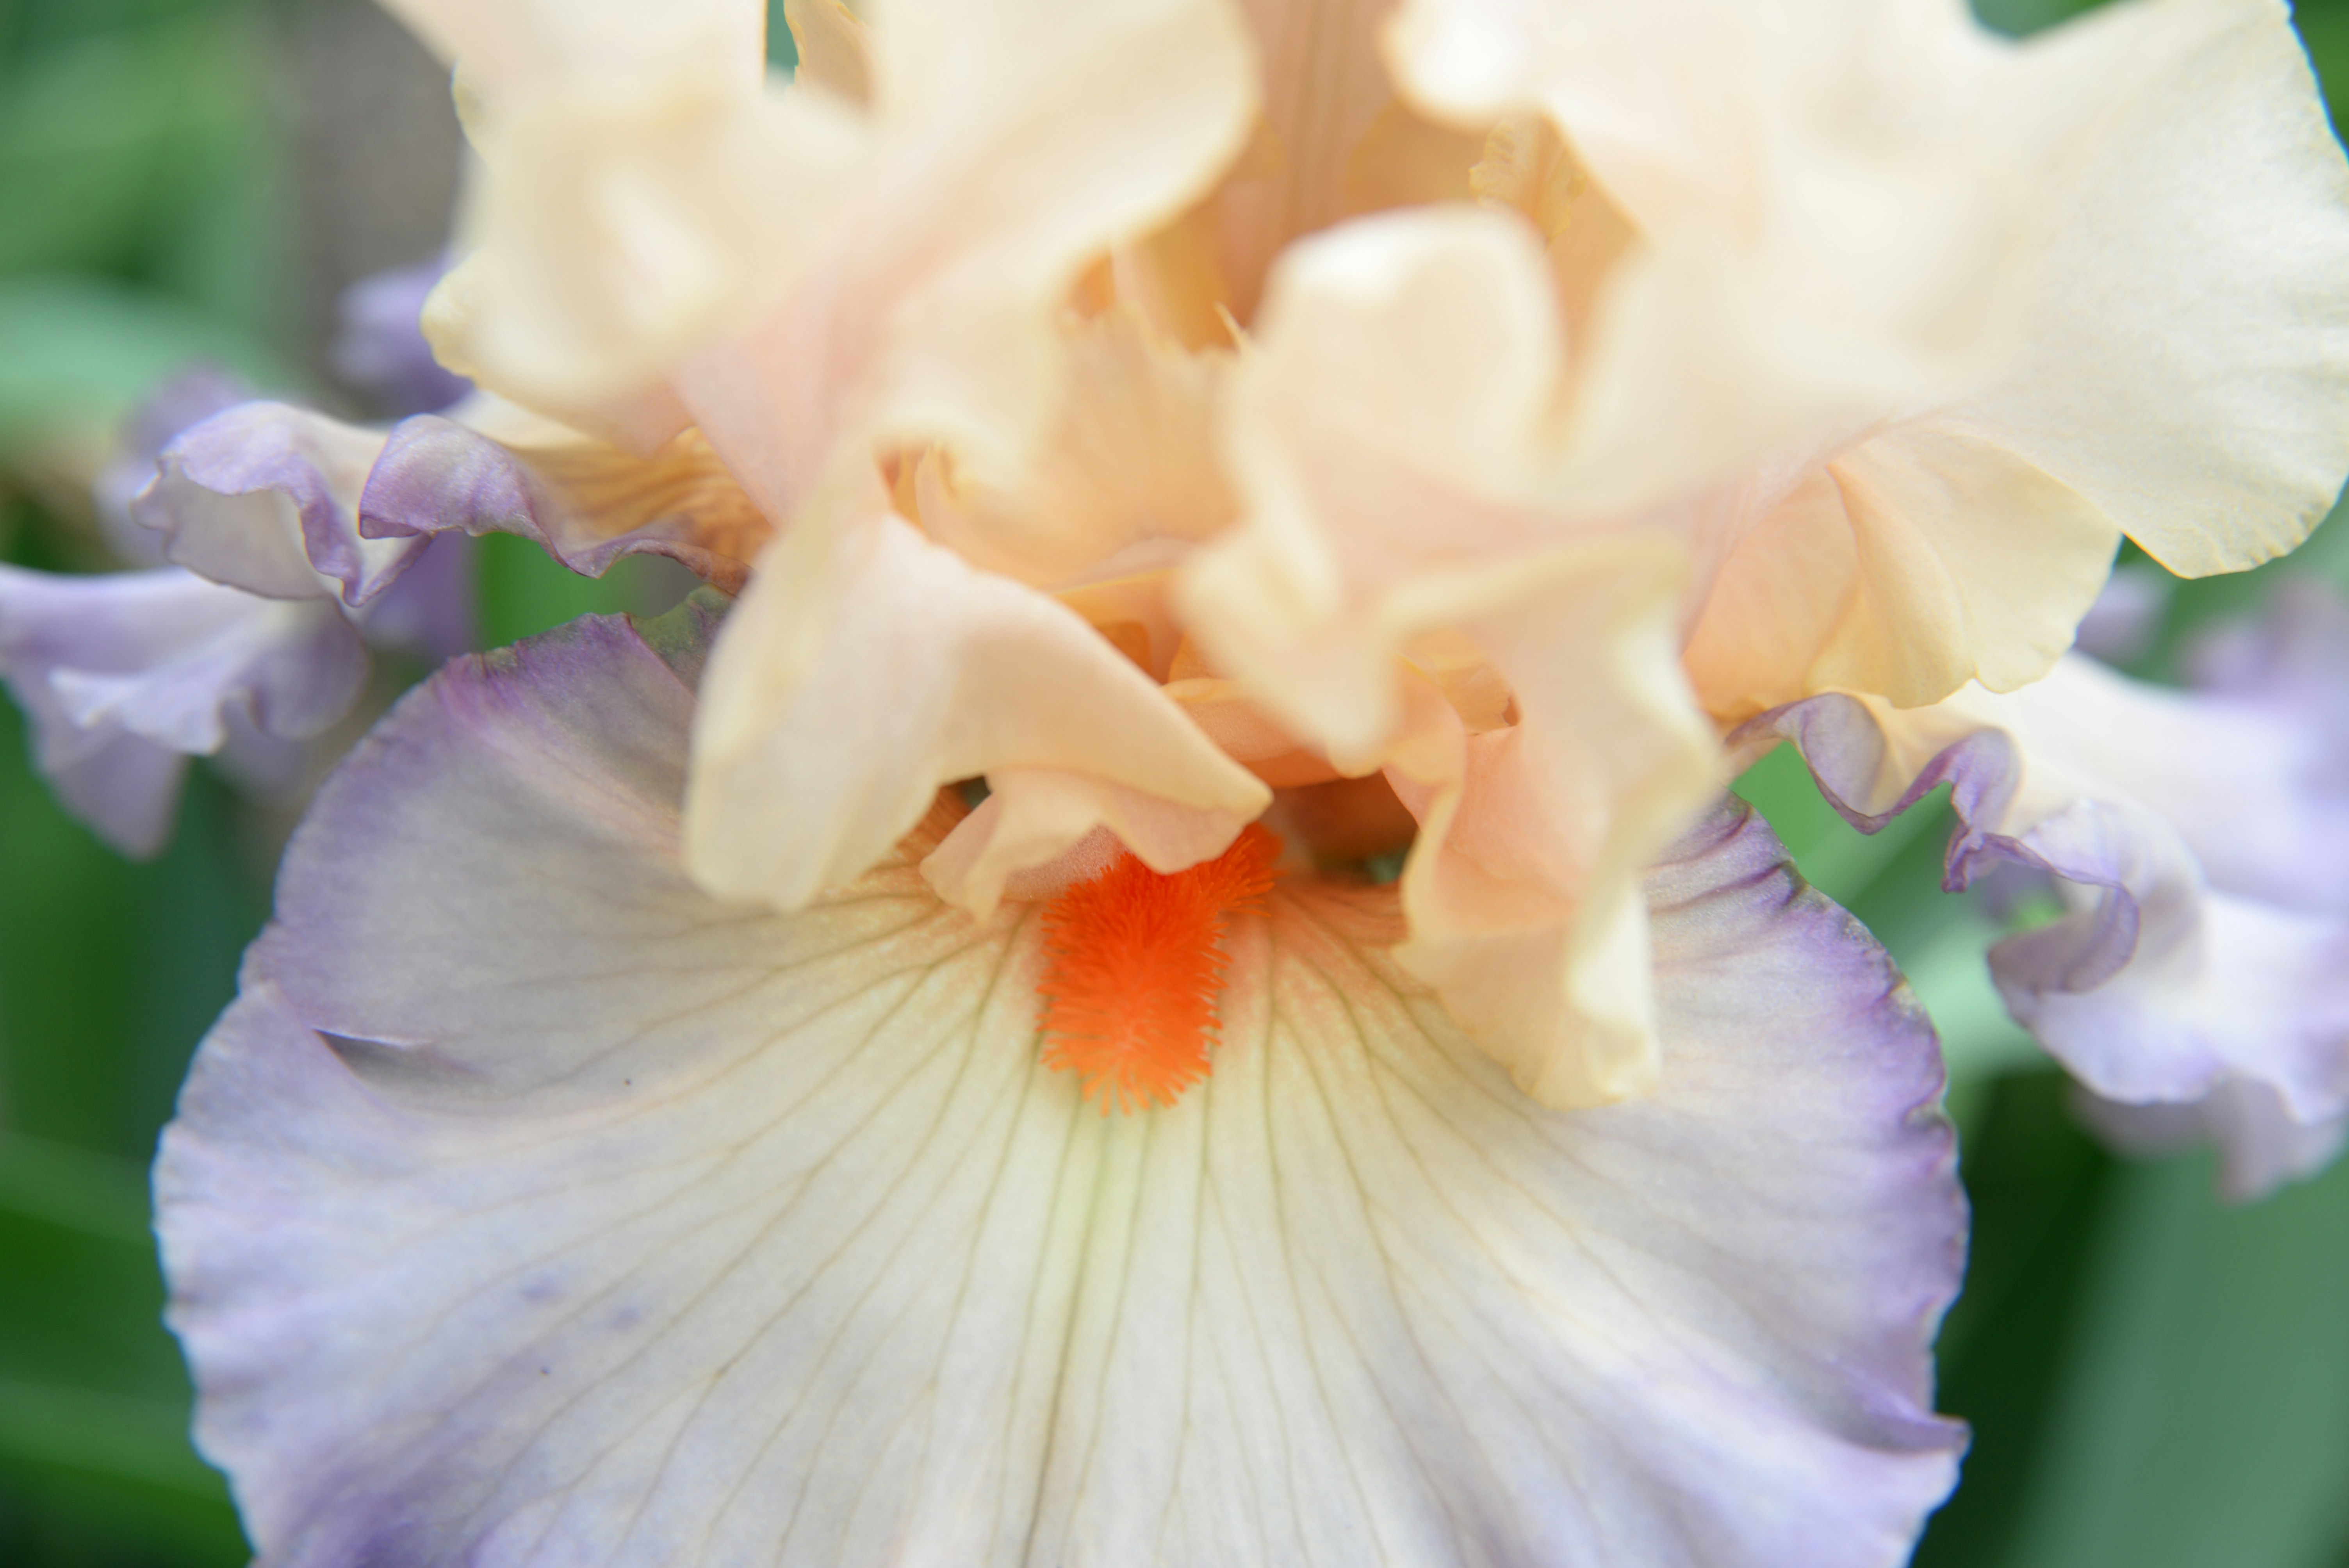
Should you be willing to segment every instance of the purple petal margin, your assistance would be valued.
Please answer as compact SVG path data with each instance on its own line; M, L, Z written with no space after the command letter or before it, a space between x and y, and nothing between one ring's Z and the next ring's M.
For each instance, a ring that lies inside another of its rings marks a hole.
M165 535L169 559L232 586L275 598L310 597L336 591L347 604L362 606L388 588L421 552L421 544L388 548L361 538L355 511L359 487L375 451L376 437L287 404L258 402L237 406L183 432L163 449L155 480L130 505L139 523ZM296 527L286 531L276 514L290 507Z
M502 531L533 540L570 570L599 578L621 557L646 552L673 558L723 592L737 593L748 580L748 562L707 546L702 526L688 514L667 514L616 535L603 531L568 498L557 481L519 453L450 419L425 414L396 426L359 500L359 532L369 538L407 538L458 530L473 536Z

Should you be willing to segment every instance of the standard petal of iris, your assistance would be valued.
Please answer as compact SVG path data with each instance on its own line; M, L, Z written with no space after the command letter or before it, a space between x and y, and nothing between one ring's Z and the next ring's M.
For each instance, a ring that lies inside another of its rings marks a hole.
M658 1562L1430 1564L1471 1560L1890 1568L1952 1480L1959 1430L1929 1415L1928 1339L1958 1280L1962 1220L1931 1037L1872 944L1791 876L1758 823L1724 817L1692 837L1651 880L1668 1068L1654 1097L1577 1115L1536 1108L1380 952L1398 933L1391 897L1368 891L1287 893L1237 927L1216 1074L1171 1110L1104 1118L1038 1062L1036 906L975 923L939 903L903 854L796 915L712 902L679 866L678 803L691 696L622 622L590 622L437 676L346 763L294 843L275 923L196 1066L158 1175L174 1320L197 1367L202 1442L231 1472L257 1547L272 1563Z
M330 603L264 599L177 569L70 578L0 566L0 673L34 723L36 760L70 810L127 854L152 854L168 836L186 755L212 755L232 740L239 716L263 735L289 740L316 735L349 709L366 678L367 656L351 625Z
M688 862L714 892L794 907L872 866L921 819L940 785L1003 769L1046 769L1090 776L1196 812L1220 813L1231 837L1270 800L1267 787L1228 758L1146 676L1071 609L1012 581L977 571L885 511L831 525L810 520L772 547L717 646L695 737L695 769L688 810ZM1069 847L1092 826L1062 818Z
M1556 318L1537 250L1512 222L1491 214L1450 211L1366 220L1293 247L1273 276L1256 347L1239 362L1226 402L1223 440L1242 506L1237 525L1187 564L1178 600L1195 635L1218 665L1256 685L1283 722L1354 771L1369 767L1401 717L1394 662L1406 640L1438 624L1408 613L1434 580L1537 552L1579 521L1543 503L1544 435L1562 366Z
M1142 232L1202 190L1245 138L1255 104L1245 26L1219 0L1102 0L1081 6L1028 0L976 8L955 0L901 0L878 16L869 36L871 103L858 128L872 144L854 196L827 225L802 219L807 232L831 236L769 315L746 335L714 345L673 379L693 416L771 518L791 519L840 449L863 461L870 444L947 444L983 480L1010 484L1050 428L1066 370L1055 323L1077 273L1112 243Z
M1907 707L1940 700L1970 680L2007 691L2044 674L2092 601L2122 532L2181 573L2238 569L2289 549L2329 507L2349 466L2349 178L2283 6L2268 0L2189 0L2117 7L2021 43L1993 37L1947 0L1857 7L1844 0L1698 0L1634 8L1414 0L1399 13L1392 52L1400 76L1432 106L1459 117L1541 108L1637 233L1603 277L1578 356L1566 468L1586 501L1630 503L1746 473L1759 526L1736 525L1692 655L1708 708L1731 721L1823 689L1869 689Z
M1951 887L2009 860L2061 878L2069 913L1992 949L1992 973L2012 1013L2096 1093L2121 1102L2190 1103L2236 1083L2268 1092L2304 1129L2338 1122L2349 1105L2349 811L2337 722L2343 690L2337 662L2317 680L2321 703L2306 688L2312 674L2294 658L2277 659L2250 686L2194 695L2142 686L2076 655L2024 691L1997 697L1973 689L1934 707L1897 713L1877 700L1825 696L1754 721L1748 732L1781 734L1797 742L1831 799L1870 829L1945 781L1964 825L1949 852ZM2301 654L2339 654L2344 635L2335 606L2330 636L2288 618L2273 642L2301 634ZM2207 1126L2255 1132L2274 1119L2212 1114ZM2292 1162L2240 1150L2230 1158L2281 1169Z
M2102 10L2017 51L2013 68L1985 78L1984 123L2023 150L2064 211L2044 263L2024 360L1991 397L1951 411L1950 418L2006 445L2092 501L2159 562L2186 576L2240 570L2294 548L2334 502L2349 454L2349 174L2285 5L2274 0L2171 0Z
M1514 587L1533 589L1514 601L1488 590L1464 594L1459 618L1508 682L1518 721L1470 735L1452 703L1413 680L1413 721L1388 757L1385 775L1422 826L1401 889L1412 932L1397 960L1436 989L1457 1020L1537 1099L1556 1108L1599 1104L1651 1090L1661 1068L1645 915L1637 892L1640 871L1694 818L1717 789L1714 738L1693 710L1674 659L1673 613L1682 573L1676 552L1656 542L1601 541L1568 545L1505 569Z

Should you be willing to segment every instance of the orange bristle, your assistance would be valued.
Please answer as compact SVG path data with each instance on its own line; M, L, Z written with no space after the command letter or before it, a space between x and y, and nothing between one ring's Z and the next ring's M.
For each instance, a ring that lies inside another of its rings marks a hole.
M1044 998L1045 1066L1079 1074L1084 1094L1106 1112L1171 1104L1210 1071L1209 1050L1217 1028L1216 1005L1228 959L1220 945L1229 914L1261 910L1281 841L1257 825L1249 825L1221 857L1168 876L1154 872L1128 852L1098 877L1062 892L1045 911L1044 928L1049 966L1039 988Z

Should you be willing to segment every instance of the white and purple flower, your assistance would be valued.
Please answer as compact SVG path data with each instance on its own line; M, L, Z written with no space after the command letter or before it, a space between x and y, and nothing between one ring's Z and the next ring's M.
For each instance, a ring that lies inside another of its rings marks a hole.
M669 553L719 587L657 623L593 619L442 669L360 743L297 830L239 997L202 1048L157 1172L164 1253L212 1454L274 1568L580 1563L1603 1563L1869 1568L1900 1562L1954 1479L1963 1429L1932 1414L1930 1340L1959 1279L1965 1226L1933 1037L1882 952L1721 794L1736 748L1788 735L1860 817L1956 775L1969 827L1952 865L2020 859L2085 889L2077 913L2002 951L2010 1003L2106 1097L2337 1120L2349 1074L2316 966L2333 929L2305 846L2345 832L2292 656L2206 697L2159 696L2060 657L2126 534L2181 572L2239 570L2299 542L2349 470L2349 181L2282 7L2263 0L2143 0L2026 45L1990 37L1953 3L1230 0L789 0L799 77L766 77L759 4L395 0L453 67L481 173L425 325L476 396L381 435L250 406L181 437L140 506L175 561L345 628L442 532L515 531L587 573L630 551ZM2164 769L2211 726L2239 737L2224 779ZM214 708L312 712L251 680ZM2247 841L2224 815L2251 799L2282 814Z

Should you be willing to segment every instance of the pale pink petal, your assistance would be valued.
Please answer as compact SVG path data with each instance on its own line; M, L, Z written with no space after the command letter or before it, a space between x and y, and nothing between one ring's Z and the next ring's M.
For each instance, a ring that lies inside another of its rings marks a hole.
M792 518L839 451L859 461L873 444L948 446L978 479L1006 483L1041 444L1060 402L1065 369L1055 324L1070 286L1086 263L1197 195L1243 139L1254 104L1246 37L1237 19L1214 0L1097 0L1081 7L1033 0L975 8L957 0L901 0L878 16L869 36L872 104L857 129L868 143L851 197L831 212L796 214L806 232L823 236L770 315L747 335L715 345L673 378L694 417L771 517Z

